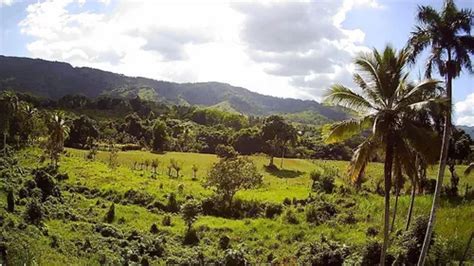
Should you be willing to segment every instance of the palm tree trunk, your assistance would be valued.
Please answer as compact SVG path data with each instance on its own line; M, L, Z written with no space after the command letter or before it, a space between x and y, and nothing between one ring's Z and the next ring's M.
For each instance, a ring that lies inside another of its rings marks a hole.
M446 165L449 146L449 141L451 133L451 114L452 94L452 90L451 63L451 58L449 50L448 52L448 60L447 89L448 106L449 106L445 119L444 131L443 135L441 151L441 155L439 163L439 167L435 191L432 206L423 244L419 259L417 265L420 266L424 265L425 261L428 251L431 240L432 235L436 220L436 211L439 205L440 195L442 187Z
M383 266L385 265L386 252L388 248L389 239L390 213L390 193L392 173L393 153L394 149L390 132L386 139L385 160L384 166L385 192L384 190L385 198L384 223L384 233L382 251L381 249L380 265Z
M285 153L285 149L286 148L282 147L282 156L280 165L280 169L283 169L283 162Z
M399 193L400 189L398 188L398 184L396 190L396 195L394 208L392 221L390 231L390 233L393 233L395 224L396 217L398 205Z
M7 134L5 131L3 134L3 146L4 154L5 158L7 156L6 152L7 152L6 148L6 144Z
M410 199L410 203L408 212L407 217L406 225L405 230L408 230L410 225L412 216L415 199L416 193L416 182L415 180L412 184L412 189Z

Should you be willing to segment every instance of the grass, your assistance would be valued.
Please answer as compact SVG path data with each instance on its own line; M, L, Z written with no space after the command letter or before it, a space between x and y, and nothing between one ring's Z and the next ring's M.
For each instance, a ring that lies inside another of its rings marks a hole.
M354 246L363 246L369 239L366 235L367 228L374 227L381 231L383 208L383 196L367 193L343 195L335 193L323 197L332 202L355 202L354 206L346 208L342 203L338 206L339 213L352 212L359 222L352 224L339 223L336 218L317 226L306 222L303 207L294 207L299 224L288 224L280 218L228 219L211 216L200 216L194 226L198 231L201 238L199 247L178 246L186 229L183 221L179 215L160 212L151 212L142 206L117 203L115 209L116 217L112 225L127 234L134 230L147 234L152 224L157 225L161 234L173 240L164 244L167 258L174 258L178 261L183 256L194 256L198 251L211 258L222 258L224 252L217 247L220 237L226 234L231 240L232 248L242 247L246 251L253 263L262 263L267 261L267 257L271 254L281 262L297 262L295 255L299 247L324 236ZM157 154L141 151L119 152L117 160L120 165L114 169L109 168L107 164L109 156L108 152L99 151L95 161L84 160L87 151L72 149L67 149L68 155L62 157L60 164L60 172L68 173L69 179L62 181L62 185L87 187L113 191L122 194L131 189L148 193L163 203L169 193L175 192L180 201L190 194L199 200L212 195L213 191L203 186L206 174L218 159L215 155L171 152L163 154ZM101 223L111 203L103 198L87 198L80 194L64 191L63 196L66 205L84 219L77 221L61 219L50 219L45 222L50 236L32 237L26 234L18 236L24 245L30 246L35 260L38 264L59 265L65 264L86 265L97 265L101 256L114 257L114 251L108 248L106 240L94 233L95 224ZM264 183L261 187L238 192L236 198L261 202L282 203L285 198L305 199L312 193L309 173L320 165L325 164L338 169L340 177L336 181L337 186L345 183L344 175L348 162L338 161L314 161L298 159L284 159L284 170L270 170L265 167L269 159L262 156L251 156L264 178ZM471 232L474 219L473 201L450 201L443 199L438 214L438 218L435 230L437 236L446 246L451 258L459 258L464 250L468 238ZM409 195L401 195L396 223L396 230L403 230L409 203ZM428 195L416 197L414 216L429 214L432 198ZM18 155L22 164L33 168L41 164L37 161L39 150L29 149ZM150 170L132 170L134 163L157 158L160 162L157 176ZM168 177L166 167L172 158L182 163L183 167L180 177ZM87 238L100 251L93 253L83 253L77 243L81 243ZM368 176L381 178L383 167L380 163L372 163L368 168ZM474 175L461 177L460 188L467 184L474 186ZM61 248L51 248L51 235L59 236ZM172 226L164 226L160 223L165 215L171 215ZM21 219L2 210L0 214L10 219L17 219L16 224L21 223ZM192 164L198 165L197 179L192 179ZM429 177L435 177L437 167L431 167L428 172ZM5 204L4 192L0 190L1 195L0 204ZM161 264L167 262L164 258L152 263ZM25 207L18 206L17 214L23 212ZM176 193L181 184L184 188L182 193ZM457 166L457 170L460 175L464 166ZM31 225L28 230L37 230ZM449 184L449 177L444 181Z

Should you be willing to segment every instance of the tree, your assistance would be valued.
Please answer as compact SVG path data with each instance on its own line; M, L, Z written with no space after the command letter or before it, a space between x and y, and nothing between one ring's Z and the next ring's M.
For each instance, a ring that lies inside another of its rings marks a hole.
M46 146L47 150L52 161L54 166L56 167L59 159L59 154L63 151L64 147L64 140L68 137L69 133L69 127L68 122L65 117L64 113L58 112L48 117L47 121L48 133L48 138Z
M88 139L98 139L99 135L99 132L95 121L86 116L83 115L78 118L73 120L70 129L69 137L66 142L66 145L74 147L78 147L83 148L88 144Z
M214 187L217 191L218 194L222 195L223 199L227 202L229 207L231 206L233 198L237 191L244 189L248 189L259 185L262 183L263 179L262 175L258 173L258 170L251 160L245 157L235 157L237 158L223 159L214 164L209 174L205 185L208 187Z
M197 217L202 210L201 205L198 201L194 199L190 199L185 202L181 207L181 212L183 219L185 222L187 226L188 233L191 229L194 222L196 221Z
M448 163L448 168L451 174L451 186L449 190L450 195L454 196L458 194L458 189L459 177L456 173L455 168L456 163L461 163L468 158L471 152L471 148L470 148L472 141L469 135L464 132L463 130L459 130L455 128L453 128L449 143L448 156L447 165Z
M168 141L168 136L166 123L160 120L156 120L156 121L153 126L152 134L153 136L152 147L153 151L164 151L165 146Z
M290 143L295 143L297 136L296 129L291 125L285 122L285 120L281 116L273 115L266 118L262 128L262 139L266 142L267 146L268 153L270 156L270 161L269 165L273 165L273 157L275 157L277 152L281 150L281 156L282 156L280 168L283 166L283 161L285 150L286 145Z
M10 92L3 92L0 101L0 128L3 134L3 146L4 156L6 156L7 137L9 133L10 125L13 113L15 113L18 108L19 101L17 97L14 93Z
M385 200L384 221L384 243L381 251L380 264L384 266L389 237L390 195L393 165L394 161L399 162L401 167L408 176L413 176L414 168L413 164L415 156L412 151L411 146L424 150L433 143L432 138L436 135L428 129L418 124L410 115L428 104L436 103L435 99L424 99L423 91L436 89L438 81L427 79L415 85L408 81L408 76L404 70L408 61L409 53L405 48L398 52L388 45L381 53L374 49L372 53L362 54L354 60L359 72L354 75L354 81L362 90L362 95L339 84L332 86L325 100L330 103L344 106L359 114L358 118L339 122L325 127L323 133L326 143L332 143L342 141L371 128L371 133L358 147L354 154L350 164L349 173L350 178L356 183L362 178L366 166L377 152L383 153L385 157L384 164L384 196Z
M261 131L258 128L255 127L251 128L245 128L240 130L233 136L233 140L232 144L236 151L244 155L248 155L260 152L262 152L262 148L264 145L261 135Z
M452 99L452 80L460 75L462 68L466 69L471 72L473 71L470 58L474 53L474 37L470 35L472 20L474 15L471 9L458 9L452 0L445 0L443 8L440 13L430 6L418 6L417 24L409 39L408 43L413 52L412 61L423 51L429 47L432 47L426 65L426 76L430 77L434 68L436 68L440 75L444 77L446 82L446 94L448 101L448 105L451 109ZM451 111L449 108L445 115L444 128L439 167L435 192L429 220L422 251L419 258L418 265L423 265L427 254L431 237L434 227L436 219L436 211L439 205L440 196L447 160L449 144L449 140L451 132Z

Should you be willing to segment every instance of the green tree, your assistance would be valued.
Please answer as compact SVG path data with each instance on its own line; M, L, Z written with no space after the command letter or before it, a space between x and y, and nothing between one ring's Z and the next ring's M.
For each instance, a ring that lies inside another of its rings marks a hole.
M208 187L214 187L217 191L218 194L222 195L223 199L227 202L229 207L231 206L235 193L240 190L252 188L261 184L263 180L262 175L258 173L258 170L251 160L245 157L234 157L236 158L222 159L218 162L214 164L209 174L205 185Z
M291 144L295 142L297 138L297 134L296 130L292 125L287 123L281 116L273 115L265 119L262 129L262 139L266 142L267 146L268 153L270 156L270 160L269 165L274 165L273 160L279 150L281 153L281 163L280 168L282 168L286 145Z
M95 121L84 115L80 116L80 117L73 120L72 121L70 129L69 138L66 140L65 144L69 146L76 147L84 148L87 144L88 139L99 139L99 132Z
M19 101L17 97L14 93L10 92L3 92L0 98L0 128L2 132L3 136L3 146L4 156L6 156L6 152L7 138L9 133L12 116L18 109Z
M413 176L414 168L413 164L415 156L412 151L411 147L418 147L423 151L430 144L430 137L437 135L415 122L410 115L429 103L434 103L435 99L426 99L422 97L424 91L436 89L438 82L433 80L426 80L414 85L407 80L407 75L404 70L407 64L409 54L405 48L398 52L388 45L381 53L374 49L372 53L363 54L355 59L355 63L359 70L354 76L354 80L361 89L362 95L341 85L333 85L330 90L325 100L330 103L341 105L352 110L360 115L357 119L338 122L324 128L323 133L327 143L342 141L371 128L371 133L358 147L353 156L349 170L350 177L356 184L362 177L366 166L377 152L384 153L384 190L385 200L384 223L384 240L380 260L381 265L385 265L385 257L389 239L390 205L390 195L393 165L394 160L400 163L402 168L409 176Z
M193 224L197 219L197 217L201 212L202 210L200 202L194 199L190 199L185 202L181 207L181 212L183 219L187 225L187 229L188 233L191 229Z
M64 140L68 137L69 133L69 127L68 122L65 117L64 113L58 112L47 118L48 138L46 145L46 149L53 164L56 168L59 158L59 154L63 151L64 147Z
M168 141L168 136L166 123L160 120L156 120L156 121L153 126L152 133L153 134L152 149L155 151L164 151L165 146Z
M417 16L417 24L408 42L413 51L413 60L423 51L429 47L431 48L427 62L426 69L426 76L430 77L433 69L437 69L440 75L444 77L446 82L446 95L448 99L448 106L451 106L452 100L452 80L460 75L462 68L466 69L471 72L473 71L470 58L474 53L474 37L470 35L472 20L474 15L471 9L458 9L452 0L445 0L442 10L439 12L430 6L419 6ZM436 211L439 205L440 194L442 187L447 160L451 130L451 111L449 108L444 119L444 129L437 181L430 217L421 254L419 258L418 265L423 265L427 254L436 219Z

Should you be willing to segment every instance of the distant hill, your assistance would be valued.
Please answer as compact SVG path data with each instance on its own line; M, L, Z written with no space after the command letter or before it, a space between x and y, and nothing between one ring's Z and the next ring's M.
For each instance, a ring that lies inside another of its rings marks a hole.
M178 83L162 81L139 77L130 77L123 75L86 67L73 67L68 63L48 61L40 59L0 56L0 90L12 89L54 99L67 95L79 94L89 97L96 97L104 95L129 98L139 96L143 99L166 102L175 104L213 106L250 115L267 115L276 113L287 114L303 113L295 117L311 120L308 116L314 113L317 120L340 120L349 117L341 108L327 107L315 101L281 98L263 95L248 90L244 88L232 86L228 84L216 82L188 83Z
M455 126L458 128L463 130L469 135L470 135L473 140L474 140L474 126Z

